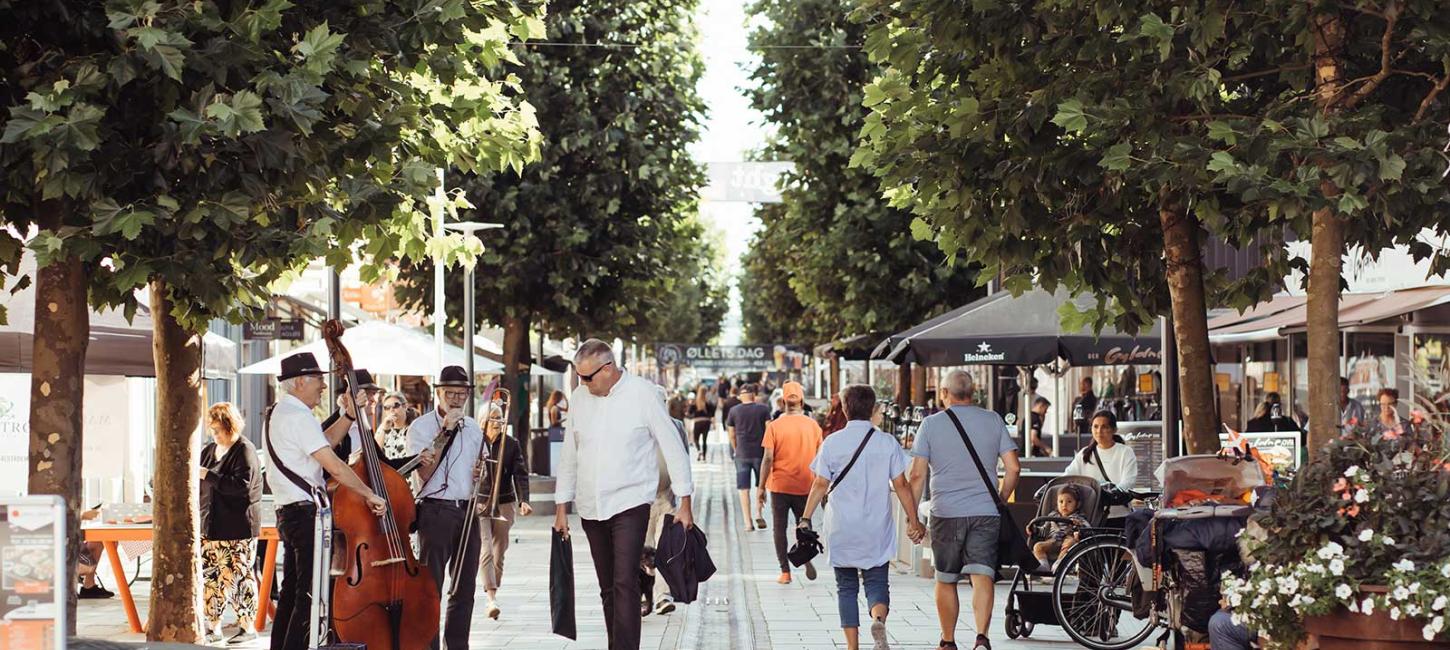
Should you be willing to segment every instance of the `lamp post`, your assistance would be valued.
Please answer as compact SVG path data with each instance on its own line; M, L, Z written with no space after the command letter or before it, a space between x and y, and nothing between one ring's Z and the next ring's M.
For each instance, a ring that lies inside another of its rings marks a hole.
M464 333L465 367L470 383L474 380L475 292L474 283L476 263L468 267L465 275L464 298ZM477 238L477 231L502 228L503 224L467 221L463 222L443 224L443 228L461 232L468 236ZM476 417L474 393L470 390L466 411L470 417Z

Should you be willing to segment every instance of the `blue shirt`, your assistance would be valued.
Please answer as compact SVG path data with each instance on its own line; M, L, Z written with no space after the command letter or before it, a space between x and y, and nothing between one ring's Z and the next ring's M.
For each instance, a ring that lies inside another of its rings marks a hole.
M897 531L891 503L893 498L891 481L905 474L908 460L904 451L892 436L876 431L849 472L828 498L830 511L827 547L832 567L867 569L887 564L896 554ZM814 474L833 482L847 464L872 426L865 420L854 420L825 439L810 468Z
M930 467L931 513L933 517L998 516L998 511L986 485L956 427L944 411L924 419L916 435L911 455L928 461ZM957 415L991 479L996 480L997 459L1001 454L1018 450L999 415L978 406L951 406L952 412Z

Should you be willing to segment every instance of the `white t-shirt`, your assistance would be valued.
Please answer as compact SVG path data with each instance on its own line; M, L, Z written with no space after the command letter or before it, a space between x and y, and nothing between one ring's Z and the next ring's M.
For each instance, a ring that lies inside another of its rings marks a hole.
M1110 482L1122 489L1131 489L1135 486L1138 473L1138 463L1135 452L1127 444L1119 443L1107 449L1099 447L1097 451L1103 466L1108 471L1105 477L1090 453L1088 460L1084 461L1081 450L1073 455L1073 460L1064 471L1064 475L1079 475L1092 477L1103 483Z
M480 457L483 435L477 421L466 415L462 420L462 427L444 457L439 459L438 466L418 494L419 498L430 498L454 500L472 499L474 486L473 470ZM435 410L416 419L408 428L408 454L416 454L431 447L442 429L443 416Z
M273 459L270 451L264 451L268 460L275 464L278 460L292 472L314 487L324 487L323 467L312 455L316 451L328 448L329 444L320 425L310 408L291 394L283 393L272 412L269 427L269 442L278 459ZM312 495L299 487L279 470L273 468L266 472L266 480L275 498L276 505L280 506L298 502L312 502Z

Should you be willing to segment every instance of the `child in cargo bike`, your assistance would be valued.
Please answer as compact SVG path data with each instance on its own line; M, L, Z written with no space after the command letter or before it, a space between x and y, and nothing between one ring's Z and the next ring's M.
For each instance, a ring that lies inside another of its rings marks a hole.
M1090 525L1086 518L1080 513L1082 499L1077 487L1073 485L1063 485L1056 494L1056 514L1060 519L1038 523L1036 531L1028 530L1029 536L1033 541L1032 552L1040 563L1040 571L1044 573L1052 573L1051 561L1064 556L1069 549L1080 540L1082 530Z

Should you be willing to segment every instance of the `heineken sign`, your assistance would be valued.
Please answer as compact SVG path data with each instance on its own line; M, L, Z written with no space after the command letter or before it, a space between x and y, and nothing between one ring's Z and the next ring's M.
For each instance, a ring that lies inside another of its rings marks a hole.
M725 370L798 370L804 368L808 353L803 346L788 344L775 344L731 346L688 344L657 344L654 349L656 361L660 366L672 366L676 365Z

